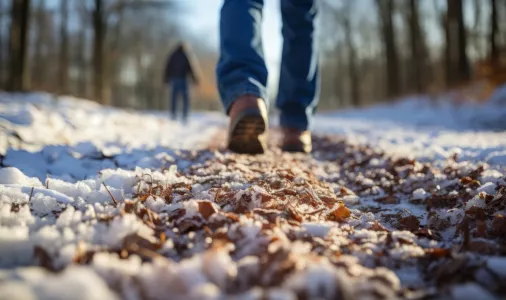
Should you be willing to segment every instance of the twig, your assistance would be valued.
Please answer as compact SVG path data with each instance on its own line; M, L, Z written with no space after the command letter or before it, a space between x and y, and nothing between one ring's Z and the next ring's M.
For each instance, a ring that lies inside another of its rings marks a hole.
M149 189L148 194L152 194L153 187L152 187L154 183L154 180L152 175L150 174L142 174L141 176L141 180L144 180L144 176L148 176L152 179L151 180L150 182L145 181L147 185L148 184L149 185Z
M117 207L118 203L117 201L109 190L105 183L103 181L102 183L108 193L112 199L115 205L116 205Z
M149 183L153 184L154 180L152 175L147 173L143 173L141 176L142 180L144 176L149 176L151 178L151 182Z
M135 253L141 256L152 259L160 259L165 261L168 262L168 259L160 254L156 252L146 248L142 248L138 246L140 245L135 244L131 244L126 247L127 250Z
M326 210L326 207L322 207L320 208L319 208L309 212L303 213L301 214L309 215L313 215L315 214L323 211ZM299 213L301 213L300 211Z
M34 187L32 187L29 198L28 202L32 202L31 201L33 195L34 189Z

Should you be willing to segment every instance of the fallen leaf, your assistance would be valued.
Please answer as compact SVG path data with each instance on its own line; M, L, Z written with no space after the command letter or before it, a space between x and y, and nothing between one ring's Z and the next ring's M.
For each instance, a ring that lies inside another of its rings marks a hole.
M451 255L451 249L447 248L428 248L430 249L425 249L425 254L431 257L436 259L444 257L450 257Z
M288 217L300 223L300 222L304 221L303 220L302 216L293 209L290 207L288 207L286 211L287 211Z
M211 216L218 211L216 209L210 201L198 201L199 211L202 216L205 220L208 220L210 216Z
M377 231L383 231L388 232L388 230L382 225L377 221L373 221L375 222L369 227L370 230Z
M492 222L492 232L494 236L502 237L506 237L506 219L503 215L499 214L495 216Z
M400 223L402 228L413 232L418 230L420 223L420 222L416 217L411 215L400 219Z
M374 201L379 203L386 204L395 204L399 203L399 199L394 196L388 195L390 196L386 196L379 198L375 199Z
M344 203L340 202L338 208L331 212L327 217L330 220L338 222L342 222L347 218L351 216L351 214L350 210L346 207L345 207Z

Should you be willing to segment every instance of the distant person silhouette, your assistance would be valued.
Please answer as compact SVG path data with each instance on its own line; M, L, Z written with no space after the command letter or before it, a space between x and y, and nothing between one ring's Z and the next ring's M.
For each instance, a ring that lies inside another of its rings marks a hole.
M220 27L220 57L217 67L218 88L225 109L230 118L228 148L234 152L251 154L264 153L266 145L267 113L268 102L266 89L268 73L265 65L261 32L262 15L264 0L224 0L221 10ZM276 105L280 112L280 123L283 135L281 146L282 150L292 152L310 152L313 148L310 134L311 120L316 108L318 95L318 62L314 34L314 21L316 13L316 0L280 0L281 7L283 46L278 95Z
M189 47L184 43L182 42L177 44L175 48L168 58L164 74L164 82L169 85L171 92L171 115L174 120L177 120L179 98L182 98L183 110L182 116L184 124L187 122L190 110L190 101L188 80L191 79L194 84L198 84L198 79L196 73L195 64L196 64L194 60L190 58L190 52Z

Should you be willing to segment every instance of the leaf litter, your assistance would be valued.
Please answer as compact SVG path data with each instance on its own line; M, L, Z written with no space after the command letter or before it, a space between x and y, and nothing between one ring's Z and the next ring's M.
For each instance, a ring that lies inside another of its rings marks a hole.
M2 187L0 191L0 265L6 269L0 272L0 290L17 282L34 291L39 287L33 276L16 276L21 272L43 272L50 282L63 278L78 268L87 268L90 282L103 281L103 298L154 299L327 299L457 298L465 291L476 297L506 297L506 291L506 185L504 174L493 179L493 188L487 181L487 166L460 163L450 159L440 167L410 159L394 157L368 146L351 144L337 136L315 137L315 155L281 153L273 147L263 156L247 156L218 151L202 150L180 155L177 159L193 162L189 168L177 172L176 167L159 170L137 169L132 171L104 170L97 178L76 182L64 191L55 180L46 188L59 190L74 201L59 202L57 210L49 211L34 203L46 199L30 188L30 198L14 187Z

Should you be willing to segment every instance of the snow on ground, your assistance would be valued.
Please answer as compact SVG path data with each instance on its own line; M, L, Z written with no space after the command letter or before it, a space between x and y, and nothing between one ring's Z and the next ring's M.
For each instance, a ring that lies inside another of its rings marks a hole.
M94 102L68 97L57 98L48 94L15 95L9 94L0 94L0 155L4 156L3 165L17 167L27 175L44 180L47 176L73 181L97 175L98 171L109 168L122 168L133 169L137 166L145 168L160 168L174 161L173 157L178 155L177 149L193 149L206 146L210 138L216 134L217 126L224 123L223 117L219 113L193 114L189 124L185 126L168 118L168 113L141 113L103 107Z
M345 136L318 136L315 140L315 152L312 156L282 153L272 145L268 154L253 157L206 149L226 122L222 116L210 113L193 115L188 127L169 120L164 114L131 112L99 106L91 102L42 94L22 95L0 94L0 299L221 299L227 296L237 299L390 299L394 298L491 299L506 296L506 188L503 153L506 143L501 131L504 108L494 103L482 106L464 105L457 108L445 104L429 105L421 100L408 100L394 105L317 116L315 127L317 133L341 133Z
M322 133L335 133L345 135L353 142L372 144L391 153L429 161L444 160L457 153L459 161L485 162L494 165L506 166L506 86L496 92L492 97L491 101L481 104L468 103L454 104L447 98L439 98L419 97L407 99L394 104L373 107L365 109L323 114L315 123L315 131Z

